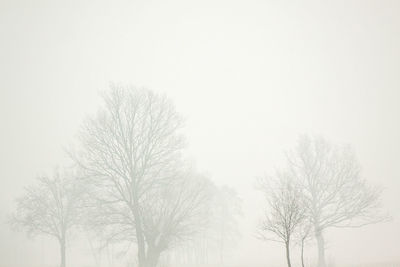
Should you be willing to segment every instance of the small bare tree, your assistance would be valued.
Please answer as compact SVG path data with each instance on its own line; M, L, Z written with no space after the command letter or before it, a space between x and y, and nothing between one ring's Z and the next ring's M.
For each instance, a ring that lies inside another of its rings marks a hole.
M205 240L207 243L206 249L210 255L214 255L219 258L219 264L224 265L224 255L228 249L233 248L240 237L239 222L240 217L242 217L242 200L237 193L236 190L228 186L224 185L225 186L216 186L213 191L213 195L208 215L209 219L209 226L206 233L204 235Z
M299 141L296 149L287 155L289 173L297 183L301 184L303 197L305 201L313 228L313 232L316 238L318 246L318 267L326 267L325 256L325 248L323 234L324 230L331 227L359 227L368 224L379 222L387 218L380 210L380 190L376 188L369 186L366 182L360 175L360 167L352 150L348 148L334 147L330 145L327 141L321 138L310 138L306 136L302 136Z
M57 171L52 179L46 176L38 177L38 184L26 188L25 195L17 199L17 209L11 220L12 225L16 230L25 229L30 236L41 235L49 235L57 239L60 247L60 267L66 267L66 248L69 232L71 228L79 223L80 197L82 189L69 174Z
M88 119L81 129L80 136L81 149L76 153L70 154L83 171L85 179L90 186L88 204L94 214L90 219L91 226L101 230L107 242L118 241L136 242L139 267L151 267L156 266L161 252L172 246L175 242L188 238L197 231L201 219L197 216L207 202L207 186L208 180L189 170L182 158L183 138L180 132L182 121L171 101L148 90L113 85L110 91L103 96L105 104L100 110L97 116Z
M307 218L305 218L301 224L301 225L297 231L296 236L297 236L296 240L298 244L300 247L300 255L302 267L305 267L305 262L304 258L305 250L305 245L310 241L312 234L312 226L308 215Z
M259 228L259 238L266 240L270 240L284 243L286 252L286 258L288 267L291 267L290 250L291 241L295 233L301 225L306 216L306 212L302 198L302 194L301 189L287 173L277 172L275 179L273 178L265 178L259 182L260 188L264 194L268 204L264 219L263 219ZM275 237L270 237L271 232Z
M212 239L215 240L219 254L220 264L224 264L224 254L226 249L233 246L240 236L239 225L239 219L242 215L242 201L235 190L228 186L223 186L219 187L216 187L212 203L210 218L212 224L210 228L210 234Z

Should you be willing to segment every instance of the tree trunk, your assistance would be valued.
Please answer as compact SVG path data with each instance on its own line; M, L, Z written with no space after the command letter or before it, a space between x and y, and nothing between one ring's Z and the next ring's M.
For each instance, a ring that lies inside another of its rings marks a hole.
M304 260L304 237L301 241L301 261L302 267L305 267Z
M145 267L156 267L158 264L161 252L158 249L151 246L151 248L150 246L147 252L147 255Z
M326 267L325 254L325 242L322 234L322 230L317 229L315 233L316 241L317 239L318 251L318 267Z
M138 255L138 266L141 267L146 267L145 262L146 264L145 242L143 234L141 230L137 227L136 230L137 241L138 249L137 253Z
M289 242L287 242L285 243L286 251L286 255L287 263L288 267L291 267L290 254L290 246Z
M139 203L138 199L134 196L134 203L132 208L135 222L135 230L137 242L138 249L137 253L138 259L138 267L146 267L146 248L144 235L141 222L141 217L139 211Z
M224 238L221 234L220 250L219 248L220 252L219 250L220 254L220 264L223 265L224 263Z
M62 267L66 267L66 244L65 239L64 237L60 239L60 253L61 261L60 266Z

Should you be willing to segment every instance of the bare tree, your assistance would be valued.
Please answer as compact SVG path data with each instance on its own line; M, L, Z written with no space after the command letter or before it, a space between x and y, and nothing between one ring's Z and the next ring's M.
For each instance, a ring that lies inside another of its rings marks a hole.
M302 136L299 141L296 149L287 155L289 173L302 187L302 191L306 204L318 246L318 267L326 267L325 256L325 245L323 235L323 231L330 227L359 227L368 224L379 222L386 218L380 210L380 190L367 185L366 181L360 175L360 167L352 150L347 147L333 147L325 140L321 138L310 138L306 136Z
M175 248L185 241L192 240L200 230L208 225L208 220L207 216L212 192L210 181L206 178L189 173L185 173L180 177L178 177L167 186L160 187L155 195L149 195L144 199L141 213L143 218L148 255L149 266L156 266L161 253L165 250Z
M224 263L224 254L226 249L234 245L240 235L238 221L242 215L241 200L237 193L233 188L226 186L218 187L216 186L211 209L211 217L212 225L210 229L212 237L216 241L217 249L219 252L220 265Z
M276 177L274 178L265 178L260 181L260 188L264 194L268 204L264 219L263 219L259 228L259 238L266 240L270 240L284 243L286 252L286 258L288 267L291 267L290 250L291 241L295 232L298 230L306 216L304 204L302 201L302 194L301 189L287 173L277 172ZM270 237L271 232L275 237Z
M83 126L80 133L81 149L76 153L70 153L84 172L86 181L92 186L89 191L90 197L88 203L95 215L91 216L90 222L92 226L101 230L107 242L118 241L136 242L139 267L155 267L161 252L167 249L177 242L188 238L195 233L201 220L198 216L207 201L207 180L185 167L186 163L182 160L183 138L180 132L182 121L170 100L145 89L138 89L113 85L109 93L104 94L104 105L95 117L89 118Z
M11 220L12 225L17 229L25 229L30 236L41 235L49 235L57 239L60 247L60 267L66 267L66 247L69 233L72 227L79 223L80 197L82 189L74 180L70 173L61 173L57 171L52 179L46 176L38 177L38 184L26 188L25 195L17 199L17 209Z
M302 267L305 267L305 259L304 261L305 248L306 242L307 244L310 239L312 234L312 225L310 221L308 216L306 214L307 218L306 218L302 221L301 225L297 231L296 235L297 237L297 242L300 247L300 255Z

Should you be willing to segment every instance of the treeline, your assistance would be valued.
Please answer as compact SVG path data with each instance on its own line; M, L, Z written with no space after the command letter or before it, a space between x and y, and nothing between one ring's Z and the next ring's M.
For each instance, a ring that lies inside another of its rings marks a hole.
M146 89L139 89L127 86L112 85L109 91L103 94L103 104L95 115L87 118L79 129L75 146L66 153L74 166L60 168L51 176L38 176L37 183L27 188L25 194L17 200L17 208L11 221L15 229L25 229L30 235L43 234L51 236L58 241L60 249L60 267L67 267L67 246L70 242L70 231L90 232L97 240L100 248L112 244L134 245L138 267L156 267L163 258L187 259L199 262L208 254L207 249L218 251L220 263L224 261L224 251L234 243L238 236L238 222L241 215L241 200L235 191L227 186L216 186L208 177L197 170L185 156L185 141L182 131L183 121L170 99ZM257 231L259 238L284 243L287 265L291 267L290 251L293 243L301 247L301 262L305 267L304 256L305 247L313 237L318 243L319 267L325 267L325 246L323 234L330 227L356 227L381 221L388 218L381 214L379 201L380 191L370 186L360 177L360 169L354 154L350 149L332 146L325 139L304 137L299 138L298 146L292 151L287 153L287 166L274 174L259 180L257 188L264 193L266 200L265 215Z

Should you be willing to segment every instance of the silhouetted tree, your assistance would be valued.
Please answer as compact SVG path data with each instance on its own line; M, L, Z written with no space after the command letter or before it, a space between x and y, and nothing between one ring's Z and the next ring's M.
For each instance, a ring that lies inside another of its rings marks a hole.
M386 218L380 211L380 189L369 186L366 182L360 175L360 167L352 150L347 147L335 147L330 145L327 141L322 138L311 138L303 135L299 140L298 144L295 150L287 154L288 168L290 175L297 183L301 185L303 197L306 204L318 246L318 267L325 267L325 245L323 235L323 231L330 227L359 227L368 224L379 222Z
M60 247L60 267L66 267L66 248L69 232L73 226L79 224L80 212L80 198L83 188L76 183L71 173L66 172L62 173L57 171L52 178L45 176L38 177L38 184L26 188L24 196L17 199L17 209L11 220L12 225L17 229L25 229L30 236L41 235L49 235L57 239Z
M288 267L291 267L290 250L291 241L295 232L297 231L306 217L306 211L302 197L301 189L287 173L277 172L274 178L267 177L259 181L259 187L264 194L267 201L267 205L264 219L263 219L259 228L259 238L267 240L271 240L284 243L286 252L286 258ZM271 232L275 237L270 237Z
M209 199L208 180L187 167L182 159L183 137L180 133L182 122L171 101L146 89L137 89L129 87L113 86L110 91L104 95L104 105L96 116L88 119L81 129L80 136L81 149L76 153L71 154L84 173L86 181L90 184L88 205L92 211L90 222L93 227L100 228L107 241L121 241L136 242L139 267L151 267L156 266L161 253L178 242L188 239L199 230L205 216L200 216Z

